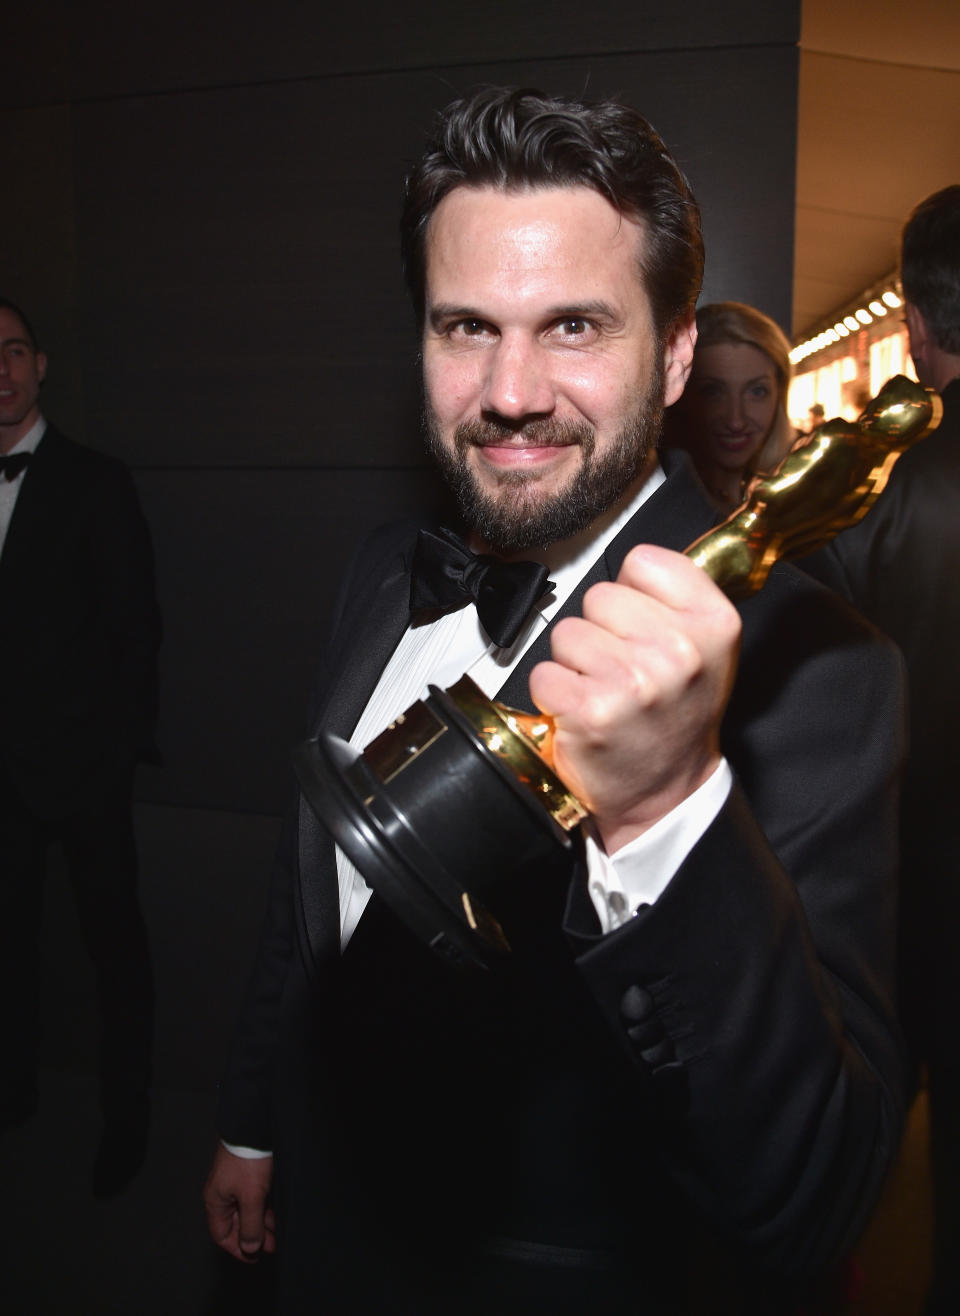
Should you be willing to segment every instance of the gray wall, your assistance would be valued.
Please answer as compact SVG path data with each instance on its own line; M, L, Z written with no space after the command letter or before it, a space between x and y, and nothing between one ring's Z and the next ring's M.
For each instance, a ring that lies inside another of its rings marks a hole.
M497 0L476 7L372 3L335 14L300 0L169 0L165 5L36 0L5 17L5 69L0 101L6 169L0 219L0 292L22 302L37 323L52 359L44 409L68 433L121 456L133 467L155 538L165 629L161 739L166 766L144 771L140 783L144 886L161 987L160 1079L176 1087L212 1085L265 889L267 862L289 785L288 751L300 732L312 664L340 566L362 535L378 521L436 505L438 493L418 450L416 348L397 263L396 218L401 178L434 111L454 95L489 81L537 85L549 91L621 95L652 119L687 171L703 206L708 257L705 301L735 296L790 324L799 0L758 7L749 0L691 0L686 4ZM66 920L52 958L82 1006L84 979ZM82 1064L86 1053L76 1016L70 1029L53 1025L50 1056Z

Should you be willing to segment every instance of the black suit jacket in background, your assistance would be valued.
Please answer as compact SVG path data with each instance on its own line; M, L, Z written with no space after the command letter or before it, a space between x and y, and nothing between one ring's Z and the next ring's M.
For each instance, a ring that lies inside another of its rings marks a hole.
M572 880L564 925L570 953L596 1007L596 1027L611 1037L636 1075L635 1108L622 1112L630 1145L645 1148L635 1194L652 1219L679 1187L692 1232L703 1224L754 1269L795 1284L831 1265L863 1225L896 1150L903 1116L901 1058L892 1014L896 783L902 746L900 656L815 583L790 567L778 567L762 594L742 605L744 636L739 675L723 728L724 747L738 779L729 801L658 901L610 936L599 937L579 869ZM340 964L337 886L332 843L301 798L281 850L258 958L221 1096L220 1132L228 1141L276 1149L281 1246L289 1256L311 1254L323 1275L324 1145L344 1131L323 1129L324 1089L336 1084L312 1025L333 997ZM342 592L318 688L313 725L348 737L405 625L414 527L393 527L376 534L355 563ZM669 478L614 541L561 612L578 612L584 590L595 580L614 579L630 546L645 541L681 550L708 527L714 515L678 453L663 455ZM550 652L547 634L534 645L500 693L506 703L530 706L526 685L531 667ZM670 1262L640 1234L636 1255L661 1273ZM639 987L642 1018L623 1018L624 996Z
M960 380L955 380L943 391L944 414L939 428L899 458L887 487L867 517L801 565L843 595L897 643L906 658L909 683L910 748L905 781L903 819L902 960L905 1015L910 1039L922 1059L935 1050L956 1071L954 1023L960 1002L960 966L955 947L955 932L960 920L960 884L957 880L957 856L960 851L960 698L957 691L960 662Z
M940 427L901 456L894 468L887 487L864 521L839 535L829 548L804 560L802 565L839 592L899 645L907 661L910 697L911 750L910 777L917 782L917 806L925 803L930 824L948 826L951 835L957 836L956 790L960 776L960 701L956 694L958 661L960 657L960 379L949 384L942 396L944 412Z
M102 805L127 790L136 760L155 757L156 661L160 638L151 542L130 473L118 460L71 441L49 425L24 474L0 560L0 687L4 692L0 758L0 772L11 781L37 816L52 819Z

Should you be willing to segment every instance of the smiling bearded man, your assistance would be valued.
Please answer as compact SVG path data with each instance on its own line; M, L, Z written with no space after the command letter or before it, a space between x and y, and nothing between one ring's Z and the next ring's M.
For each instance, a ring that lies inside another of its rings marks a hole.
M486 695L554 717L556 771L592 812L564 872L528 862L510 888L531 940L486 972L458 973L404 928L301 799L281 849L258 961L220 1098L220 1145L205 1191L211 1236L238 1260L278 1248L281 1312L637 1316L794 1311L829 1279L867 1217L895 1153L903 1109L892 987L896 806L901 699L898 657L822 588L786 565L739 612L680 550L713 524L713 510L680 455L655 452L660 410L680 398L691 364L702 261L698 210L684 178L650 125L630 109L492 88L449 107L407 184L402 233L406 273L420 327L429 446L460 496L472 548L530 557L536 594L508 633L494 633L469 592L437 606L417 603L422 544L442 540L475 565L457 537L402 523L376 531L346 574L321 669L310 732L368 744L434 685L444 689L466 672Z

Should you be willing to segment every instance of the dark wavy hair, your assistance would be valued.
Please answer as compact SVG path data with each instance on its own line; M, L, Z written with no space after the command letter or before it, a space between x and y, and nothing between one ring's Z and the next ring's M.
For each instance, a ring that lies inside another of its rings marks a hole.
M934 193L916 206L903 228L901 260L901 281L905 298L920 311L938 347L947 353L960 354L960 184L954 184Z
M651 307L655 330L662 340L677 322L692 314L702 281L703 249L699 209L687 180L650 124L634 110L610 100L593 103L548 97L535 90L492 87L450 104L439 115L435 132L422 157L406 178L401 226L401 242L405 276L419 322L423 321L425 293L425 240L430 217L443 198L458 186L490 186L505 190L585 185L603 195L620 213L642 224L646 234L639 269Z

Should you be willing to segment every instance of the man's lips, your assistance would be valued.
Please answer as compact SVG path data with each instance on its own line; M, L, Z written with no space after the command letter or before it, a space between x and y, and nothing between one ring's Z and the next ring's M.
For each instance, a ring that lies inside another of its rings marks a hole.
M514 427L480 420L464 422L456 427L455 445L462 459L473 449L476 453L476 460L488 466L504 469L535 469L562 460L565 451L578 450L589 452L592 445L592 430L587 424L567 423L545 418Z
M549 443L511 440L486 442L474 445L481 450L482 457L492 465L503 466L529 466L543 463L551 460L576 444L572 442Z
M482 447L519 448L556 447L571 446L579 441L573 438L550 438L540 439L525 436L521 434L507 437L495 437L471 440L473 446Z

